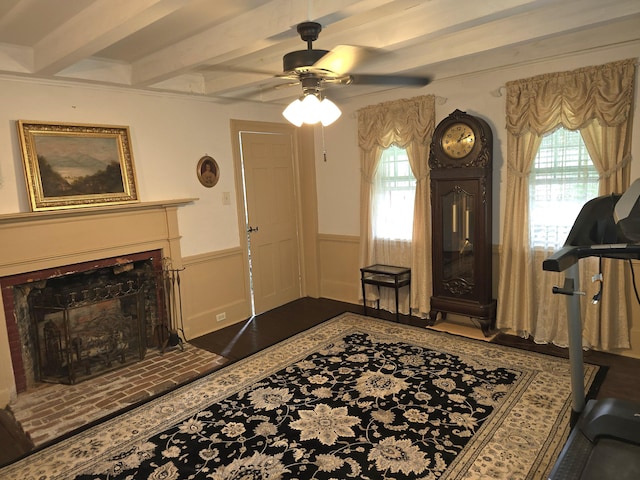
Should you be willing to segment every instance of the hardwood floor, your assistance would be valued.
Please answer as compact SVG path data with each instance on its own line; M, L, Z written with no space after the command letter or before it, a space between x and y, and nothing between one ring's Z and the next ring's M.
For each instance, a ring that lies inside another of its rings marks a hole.
M315 299L306 297L295 301L242 322L189 341L200 348L217 353L233 361L247 356L269 346L347 311L358 313L364 312L362 306L325 299ZM386 311L390 319L396 317Z
M233 361L271 345L346 311L363 314L363 306L326 299L303 298L248 320L190 341L196 346L222 355ZM640 360L597 351L588 351L583 353L585 362L608 367L607 374L595 398L615 397L640 402ZM492 343L568 358L568 350L554 345L539 345L531 340L505 334L498 334ZM381 310L377 311L369 308L367 314L395 322L395 314ZM424 327L424 321L418 318L401 314L399 322Z
M198 347L224 356L233 361L243 358L344 312L364 313L362 306L325 299L302 298L266 313L195 339L191 339L190 343ZM640 401L640 360L600 352L590 351L585 353L584 361L608 367L608 371L596 398L613 397ZM0 466L9 462L30 450L29 441L14 422L10 413L5 410L0 410ZM567 350L550 345L538 345L531 341L508 335L500 334L491 342L503 345L515 347L568 358ZM368 309L367 314L394 321L396 317L393 313ZM400 323L424 326L424 321L419 318L400 315Z

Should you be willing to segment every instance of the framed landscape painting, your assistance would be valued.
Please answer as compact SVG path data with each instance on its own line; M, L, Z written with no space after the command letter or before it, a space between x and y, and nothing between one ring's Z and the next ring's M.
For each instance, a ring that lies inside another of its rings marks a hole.
M127 203L138 201L137 188L128 127L103 125L51 123L19 120L17 123L28 193L32 210L36 211Z

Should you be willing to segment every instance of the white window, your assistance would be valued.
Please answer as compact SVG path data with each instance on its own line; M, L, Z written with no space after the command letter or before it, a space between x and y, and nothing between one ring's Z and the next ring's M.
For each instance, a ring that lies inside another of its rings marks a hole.
M532 247L540 247L555 250L563 246L578 214L585 203L598 195L598 173L587 151L579 131L572 131L561 128L543 138L530 175L530 242Z
M411 240L412 236L414 204L416 184L416 180L412 172L407 154L405 149L392 145L383 152L382 157L374 178L372 212L374 237L395 240Z

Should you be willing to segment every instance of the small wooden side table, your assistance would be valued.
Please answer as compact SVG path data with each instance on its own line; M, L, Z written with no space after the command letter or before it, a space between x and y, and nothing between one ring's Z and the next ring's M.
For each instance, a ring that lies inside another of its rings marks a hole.
M395 289L396 321L399 321L399 308L398 293L399 289L405 286L409 286L409 293L410 295L411 268L379 264L375 264L367 267L361 268L361 280L363 295L363 303L365 316L367 311L366 294L365 284L376 285L379 293L381 286ZM380 309L380 302L378 297L377 304L377 308Z

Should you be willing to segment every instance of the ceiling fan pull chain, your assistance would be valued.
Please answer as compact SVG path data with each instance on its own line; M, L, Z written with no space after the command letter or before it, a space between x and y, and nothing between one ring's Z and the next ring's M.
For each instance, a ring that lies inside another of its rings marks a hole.
M327 155L326 150L325 137L324 130L325 128L323 124L321 124L322 143L323 151L323 157L325 164L327 161Z

